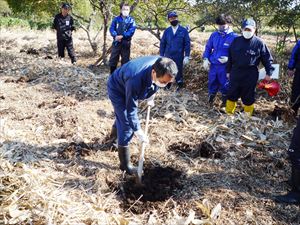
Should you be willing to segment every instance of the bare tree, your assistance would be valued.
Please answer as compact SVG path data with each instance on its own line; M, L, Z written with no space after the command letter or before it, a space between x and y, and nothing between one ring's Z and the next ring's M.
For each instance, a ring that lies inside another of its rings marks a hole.
M92 37L92 32L94 28L95 21L95 17L97 13L96 9L93 6L93 10L87 19L73 12L72 14L77 20L79 24L80 28L81 28L86 32L89 43L93 51L94 55L96 55L98 50L98 39L101 29L101 27L94 37Z
M176 0L151 0L147 1L144 1L142 5L141 3L136 11L138 12L135 16L140 23L141 25L137 26L139 30L144 30L148 31L153 35L160 41L161 39L161 33L167 26L167 13L171 11L176 11L185 13L186 12L190 9L188 1ZM145 12L147 12L147 16L145 16Z
M103 23L103 28L102 26L103 34L103 42L101 58L104 64L108 63L107 62L107 48L108 50L107 41L107 35L109 28L109 22L111 21L112 15L112 9L115 3L115 1L111 0L89 0L92 6L99 10L100 13L102 17Z

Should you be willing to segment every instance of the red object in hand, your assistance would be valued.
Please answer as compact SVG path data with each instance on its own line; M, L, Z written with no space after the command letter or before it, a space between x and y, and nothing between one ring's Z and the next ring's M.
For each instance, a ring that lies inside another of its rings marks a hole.
M264 89L266 84L269 82L266 80L262 80L258 85L259 90L260 89Z
M269 95L270 96L275 96L279 93L280 89L280 84L278 82L274 81L269 82L265 80L261 81L258 85L258 88L261 89L265 89Z

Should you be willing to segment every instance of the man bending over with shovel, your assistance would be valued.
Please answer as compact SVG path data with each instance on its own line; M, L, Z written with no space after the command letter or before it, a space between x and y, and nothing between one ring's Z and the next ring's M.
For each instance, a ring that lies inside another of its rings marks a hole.
M112 128L111 135L118 139L118 152L120 163L120 169L125 171L131 175L137 173L137 169L130 164L130 152L129 145L134 133L141 143L148 143L149 141L147 136L141 128L138 116L138 100L143 100L147 99L147 106L154 106L154 94L159 88L163 88L173 81L178 71L175 62L168 58L156 56L144 56L130 61L113 72L108 81L108 94L113 106L116 119Z

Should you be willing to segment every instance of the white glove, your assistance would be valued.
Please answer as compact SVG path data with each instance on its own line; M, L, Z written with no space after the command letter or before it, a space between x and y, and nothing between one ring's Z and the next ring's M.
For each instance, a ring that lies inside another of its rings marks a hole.
M155 94L154 94L145 100L147 100L147 106L150 106L151 108L155 106L154 99L155 98Z
M185 65L189 64L189 56L185 56L183 61L183 65Z
M136 131L135 134L141 143L145 143L148 144L149 142L148 136L143 132L144 131L140 129Z
M209 60L206 58L203 60L203 67L207 72L209 70L210 64Z
M223 64L227 63L228 61L228 57L224 56L220 56L222 57L218 58L218 61Z

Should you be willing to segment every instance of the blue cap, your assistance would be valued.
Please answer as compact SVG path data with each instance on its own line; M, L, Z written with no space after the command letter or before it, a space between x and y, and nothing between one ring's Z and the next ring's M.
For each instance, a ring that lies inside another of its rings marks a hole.
M168 19L172 17L178 17L177 13L174 11L172 11L168 13L168 16L167 14Z
M242 23L242 29L248 28L251 29L255 29L256 27L256 22L252 19L251 18L244 20Z
M71 7L69 3L63 3L61 7L62 8L67 9L71 9Z

